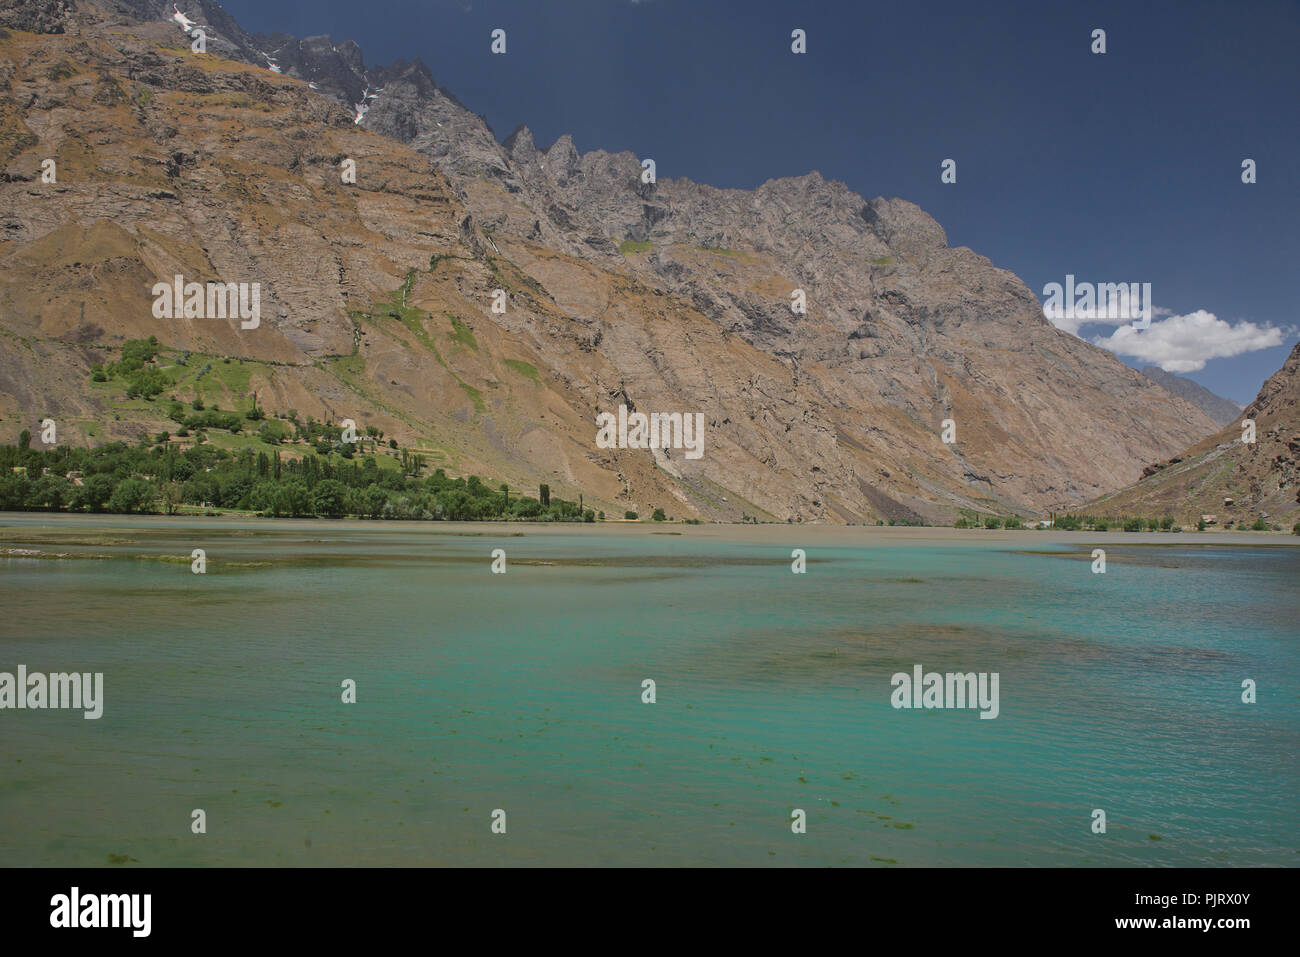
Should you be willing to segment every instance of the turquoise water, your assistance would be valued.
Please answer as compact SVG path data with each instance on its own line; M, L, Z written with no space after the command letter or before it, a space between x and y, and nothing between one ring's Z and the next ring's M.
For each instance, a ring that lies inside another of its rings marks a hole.
M98 722L71 711L0 710L0 865L107 865L114 854L148 865L1221 865L1294 865L1300 861L1300 682L1295 623L1300 620L1300 549L1279 547L1201 547L1196 536L945 535L922 530L489 526L393 523L181 521L0 516L0 547L101 558L0 557L0 671L103 671L106 705ZM1000 673L1000 717L982 721L975 710L894 710L889 676L917 664L928 670ZM1089 550L1103 541L1108 573L1091 574ZM208 574L191 574L189 552L206 548ZM790 573L793 547L808 550L807 574ZM507 550L507 574L491 574L491 550ZM1241 703L1242 679L1258 682L1258 704ZM191 809L205 809L207 834L190 833ZM1091 833L1092 809L1107 811L1108 833ZM807 834L791 833L793 808L807 811ZM357 704L342 704L340 682L357 681ZM657 703L641 703L644 678L657 682ZM491 833L493 810L506 811L507 833Z

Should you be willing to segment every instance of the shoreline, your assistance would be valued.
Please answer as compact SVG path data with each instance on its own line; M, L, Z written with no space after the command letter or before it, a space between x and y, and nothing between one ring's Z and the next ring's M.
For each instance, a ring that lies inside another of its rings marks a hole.
M680 537L703 541L799 546L815 545L838 546L898 544L1002 544L1032 549L1036 545L1113 545L1300 548L1300 537L1288 532L1262 531L1155 532L961 529L942 526L859 526L812 524L688 523L616 520L603 522L460 522L405 520L294 518L263 518L253 514L224 516L85 513L0 512L0 542L6 541L5 529L26 529L129 528L151 532L190 528L237 531L375 530L382 527L388 535L428 534L461 537L579 536L588 535Z

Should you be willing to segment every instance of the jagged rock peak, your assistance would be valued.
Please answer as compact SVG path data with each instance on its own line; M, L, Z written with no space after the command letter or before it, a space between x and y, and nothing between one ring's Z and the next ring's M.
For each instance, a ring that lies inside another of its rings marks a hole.
M546 160L548 168L556 173L571 174L579 168L580 162L580 155L570 135L564 134L558 138L546 152Z
M946 233L936 220L915 204L898 198L875 197L862 209L862 216L872 230L883 242L892 247L902 242L922 248L941 249L948 247Z
M517 162L527 162L534 158L537 151L532 134L527 126L521 124L514 129L504 141L502 145L511 158Z

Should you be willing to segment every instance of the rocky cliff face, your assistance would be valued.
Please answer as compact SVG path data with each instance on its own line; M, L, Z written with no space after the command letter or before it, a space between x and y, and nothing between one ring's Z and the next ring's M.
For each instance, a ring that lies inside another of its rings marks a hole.
M1280 370L1264 383L1256 399L1222 430L1176 456L1147 466L1142 480L1131 487L1103 497L1088 508L1097 515L1170 515L1192 524L1203 515L1214 515L1216 524L1251 525L1259 517L1288 528L1300 519L1300 344L1296 345ZM1247 420L1254 424L1254 442L1243 424Z
M752 191L722 190L671 177L643 183L639 157L579 151L567 136L542 151L523 127L498 144L486 122L458 103L419 62L370 69L353 43L247 35L213 2L183 11L211 31L207 55L193 54L168 5L147 0L80 1L60 34L15 33L0 42L1 117L0 324L14 347L0 362L0 431L16 434L31 419L57 410L83 439L153 429L152 412L85 387L89 365L126 337L154 334L167 346L214 358L241 357L249 376L227 383L232 403L257 390L263 406L376 423L450 469L552 486L610 509L662 505L675 516L813 521L946 520L956 508L1033 511L1079 502L1138 479L1144 463L1167 457L1216 427L1203 413L1100 350L1053 328L1022 281L966 248L950 248L939 224L910 202L863 197L816 174L771 181ZM147 289L177 271L204 280L263 283L263 328L152 318ZM596 448L594 416L623 404L642 410L705 414L705 454ZM41 183L40 162L58 159L58 184ZM340 163L356 160L356 184L340 182ZM506 312L491 311L495 289L507 292ZM955 422L956 443L940 440L946 419ZM806 312L791 310L793 292L803 290Z

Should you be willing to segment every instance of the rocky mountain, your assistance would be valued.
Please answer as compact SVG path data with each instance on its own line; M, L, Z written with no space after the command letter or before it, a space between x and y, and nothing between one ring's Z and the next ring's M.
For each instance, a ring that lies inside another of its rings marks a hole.
M1102 351L1049 325L1034 294L1017 277L964 247L951 248L940 225L911 202L862 197L814 172L745 190L717 189L674 176L643 182L642 157L578 150L568 136L541 150L524 127L499 144L485 120L463 107L419 62L369 68L354 43L248 35L214 2L191 3L183 13L207 32L207 53L196 53L169 5L147 0L48 0L0 9L9 32L0 42L0 333L0 440L50 415L63 423L63 442L131 438L166 425L155 404L125 396L88 374L128 338L155 335L174 358L177 398L203 394L243 409L254 392L263 408L374 425L448 470L552 487L611 511L660 505L677 517L847 522L947 520L960 508L1030 513L1083 501L1137 480L1145 463L1169 457L1217 428L1203 412ZM178 273L202 282L260 282L263 320L255 331L222 320L154 318L150 289ZM689 459L679 450L604 449L595 445L595 416L618 408L705 415L705 454ZM57 183L42 180L43 160L57 161ZM955 425L955 443L942 441L946 419ZM356 183L340 176L351 160Z
M1169 392L1194 404L1221 426L1237 421L1241 415L1242 407L1237 403L1216 394L1190 379L1167 372L1156 366L1144 366L1141 373L1159 384Z
M1296 344L1281 369L1264 384L1255 400L1235 417L1228 426L1176 456L1147 466L1142 481L1089 505L1085 511L1101 515L1172 516L1191 524L1204 515L1213 515L1215 525L1250 525L1262 516L1268 523L1290 528L1300 517L1300 343ZM1253 434L1242 424L1248 421L1254 424Z

